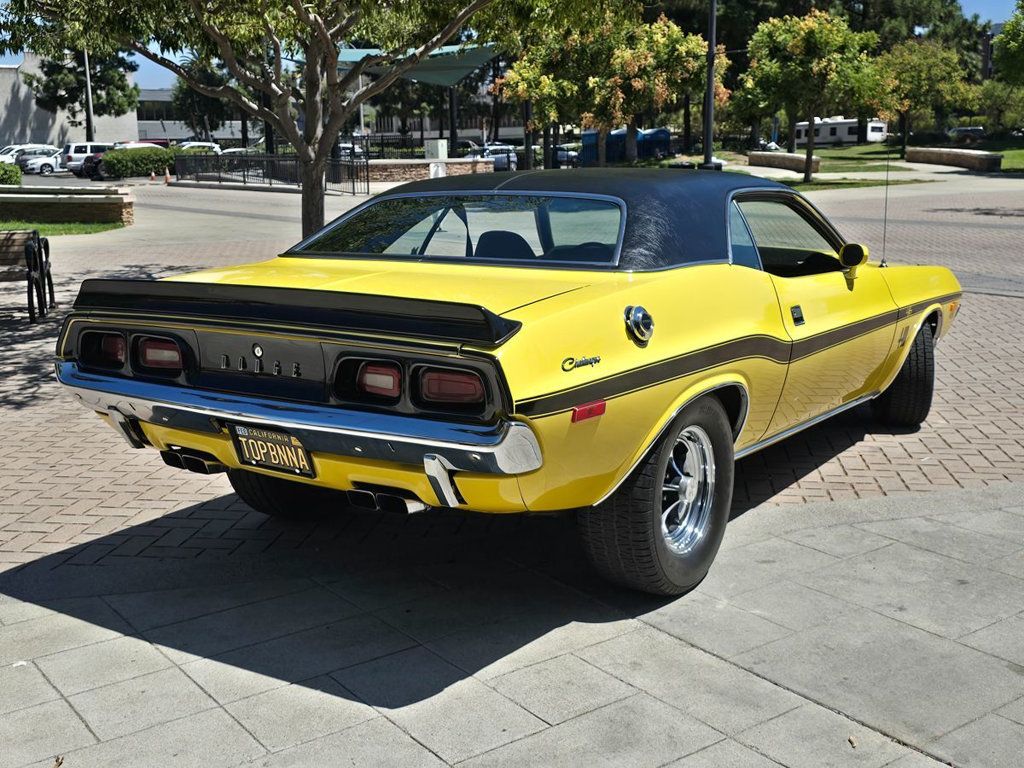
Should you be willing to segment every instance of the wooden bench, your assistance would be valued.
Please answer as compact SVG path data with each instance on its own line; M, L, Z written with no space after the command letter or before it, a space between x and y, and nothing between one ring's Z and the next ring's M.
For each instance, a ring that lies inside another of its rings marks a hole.
M0 282L26 281L28 310L30 322L36 322L37 316L44 317L49 309L56 307L55 296L50 267L48 238L40 238L38 231L32 230L21 231L0 231Z

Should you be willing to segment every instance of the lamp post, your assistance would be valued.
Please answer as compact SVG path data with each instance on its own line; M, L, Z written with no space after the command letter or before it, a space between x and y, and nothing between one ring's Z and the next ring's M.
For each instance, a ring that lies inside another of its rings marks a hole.
M703 132L704 156L703 163L698 167L709 170L721 170L721 164L713 161L713 149L712 145L714 121L714 70L716 51L716 30L717 0L710 0L708 28L707 77L704 109Z
M92 142L95 140L95 134L91 77L89 57L87 49L83 49L83 54L85 78L86 114L86 142Z

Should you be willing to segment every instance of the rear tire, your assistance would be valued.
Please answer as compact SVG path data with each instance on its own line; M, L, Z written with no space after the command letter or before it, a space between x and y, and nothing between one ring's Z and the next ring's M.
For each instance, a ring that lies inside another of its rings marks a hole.
M40 175L45 176L51 175L54 171L53 167L48 164L41 164L39 171Z
M296 520L316 518L347 508L347 499L342 492L325 489L290 480L265 475L245 470L228 469L228 478L234 490L241 500L258 512L275 517Z
M706 575L719 549L729 517L733 490L734 460L732 427L719 400L708 395L687 406L629 478L603 503L578 513L578 525L584 549L598 573L616 584L658 595L678 595L695 588Z
M913 342L908 356L896 377L887 389L871 403L876 419L887 426L905 428L921 426L929 414L933 397L934 385L934 339L931 325L926 321L921 327Z

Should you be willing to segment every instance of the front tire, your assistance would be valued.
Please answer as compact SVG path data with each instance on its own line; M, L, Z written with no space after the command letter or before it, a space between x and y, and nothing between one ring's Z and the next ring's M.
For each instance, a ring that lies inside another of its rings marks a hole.
M295 520L316 518L347 508L347 500L342 492L325 489L286 479L278 478L246 470L228 469L228 479L239 498L254 510L270 516Z
M48 164L44 164L40 166L39 172L41 176L46 176L51 175L54 171L53 167Z
M934 340L931 324L924 322L913 342L908 356L896 377L887 389L871 403L876 420L888 426L900 428L911 428L920 426L929 415L934 391Z
M687 406L629 478L604 503L578 513L578 523L584 549L598 573L616 584L658 595L678 595L695 588L706 575L718 551L728 521L732 499L734 470L733 437L730 422L719 400L708 395Z

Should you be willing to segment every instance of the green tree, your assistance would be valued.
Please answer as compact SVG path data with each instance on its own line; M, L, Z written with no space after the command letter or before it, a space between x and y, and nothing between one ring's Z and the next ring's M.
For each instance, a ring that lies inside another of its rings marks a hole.
M554 30L525 50L520 59L511 66L501 84L502 93L512 101L532 101L535 118L543 124L576 121L598 130L598 164L604 165L607 132L619 126L627 125L626 159L631 162L636 160L636 127L640 118L669 108L689 88L702 88L706 43L701 37L684 33L678 26L663 17L650 24L644 24L638 13L628 15L608 10L598 24L579 27L570 31Z
M495 0L271 0L256 4L243 0L114 0L91 4L85 14L78 0L10 0L0 8L0 45L46 52L73 41L92 50L128 49L171 71L203 95L229 100L248 115L266 122L296 149L302 183L302 232L307 236L324 224L324 171L337 135L362 104L379 95L435 49L470 29L480 43L502 39L493 32L512 24L528 27L538 7L557 23L564 23L588 4L583 0L504 0L497 9ZM173 59L171 52L188 50L204 61L222 61L232 81L216 87L207 86ZM340 43L354 39L378 49L345 69L339 67ZM301 62L301 78L293 81L288 76L295 60ZM371 69L379 76L359 82Z
M171 98L175 111L191 129L195 137L203 136L207 141L212 140L212 132L230 120L233 112L232 105L223 98L210 97L192 87L187 81L178 77L173 87ZM191 77L200 82L209 89L216 89L227 85L230 77L220 68L194 58L190 58L182 62L183 68L190 72Z
M1005 24L1001 32L994 40L995 54L994 63L997 77L1009 83L1016 85L1024 85L1024 0L1018 0L1015 12Z
M798 115L808 122L804 181L811 181L814 144L814 118L825 114L850 96L850 81L863 82L871 62L867 51L877 42L877 36L870 32L853 32L844 18L813 10L803 17L787 16L770 20L759 25L750 42L749 49L751 63L743 87L754 88L773 109L784 108L789 121L791 138Z
M85 53L81 50L58 50L51 52L52 57L41 61L39 74L24 73L24 80L34 93L36 103L42 108L52 112L64 110L70 115L69 124L76 126L86 124L87 140L94 141L94 127L89 121L90 116L86 108L86 78ZM122 52L116 51L105 54L89 54L89 73L91 81L93 116L121 116L135 109L138 102L139 88L130 82L128 74L137 70L138 65Z
M898 117L901 131L901 156L905 155L908 137L912 127L912 116L915 112L926 111L934 115L934 111L962 105L970 100L971 94L957 52L934 42L923 40L904 42L879 55L878 65L886 80L886 88L883 97L883 111Z

